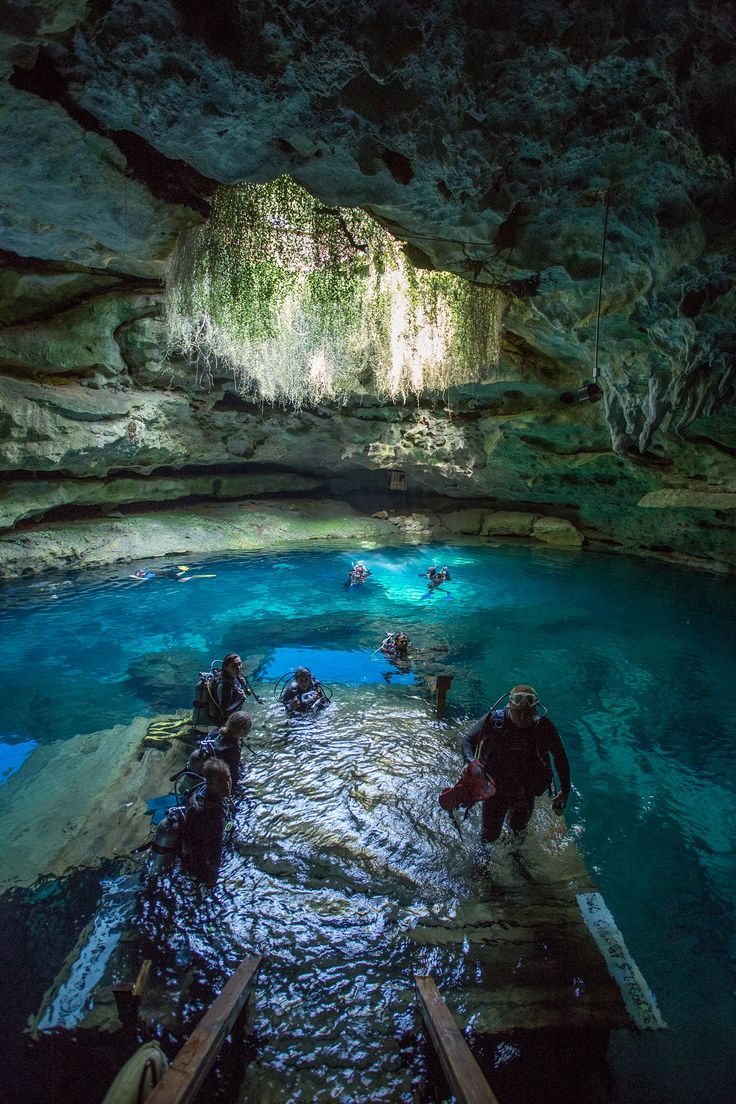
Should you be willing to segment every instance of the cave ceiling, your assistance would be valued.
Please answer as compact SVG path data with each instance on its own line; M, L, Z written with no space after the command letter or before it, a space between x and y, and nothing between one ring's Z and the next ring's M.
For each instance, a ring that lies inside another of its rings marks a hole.
M15 377L59 371L58 362L38 366L37 337L19 334L30 319L51 327L62 317L61 360L88 335L89 365L104 379L116 376L118 351L101 347L127 333L138 383L151 384L150 326L167 260L180 231L202 220L218 182L267 181L286 172L327 203L362 206L405 243L413 261L504 290L504 347L509 363L534 363L546 384L560 391L590 378L593 361L605 196L609 205L599 344L606 438L620 456L633 449L645 455L659 435L669 435L675 452L687 431L716 443L719 464L734 456L736 425L732 414L736 377L734 215L736 164L736 19L733 6L692 0L645 0L588 5L571 0L439 0L281 0L203 4L194 0L20 0L3 4L0 198L0 346L3 368ZM602 448L597 428L591 451Z

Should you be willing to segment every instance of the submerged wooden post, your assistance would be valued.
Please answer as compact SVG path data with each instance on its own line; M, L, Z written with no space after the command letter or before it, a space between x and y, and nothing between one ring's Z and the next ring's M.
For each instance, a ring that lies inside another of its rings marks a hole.
M436 709L436 716L439 720L444 716L447 692L449 691L453 680L453 676L447 675L439 675L436 679L437 700Z
M116 983L113 987L113 993L117 1008L118 1016L123 1026L132 1026L136 1024L143 992L147 984L151 966L151 959L145 959L140 968L135 983L127 982Z
M200 1021L190 1037L178 1053L159 1083L146 1099L146 1104L190 1104L196 1097L225 1039L245 1007L256 981L261 962L261 955L253 955L243 961Z
M435 1050L438 1056L449 1087L460 1104L499 1104L437 988L431 976L415 975L414 979L422 1017Z

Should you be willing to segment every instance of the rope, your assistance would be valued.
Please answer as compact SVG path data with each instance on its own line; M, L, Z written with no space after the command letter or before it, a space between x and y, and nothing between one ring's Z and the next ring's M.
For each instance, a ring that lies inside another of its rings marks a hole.
M602 197L605 205L604 210L604 216L600 266L597 311L597 315L592 382L597 384L599 376L599 367L598 362L600 325L602 298L602 291L605 261L605 254L607 238L607 227L610 204L610 192L607 188Z

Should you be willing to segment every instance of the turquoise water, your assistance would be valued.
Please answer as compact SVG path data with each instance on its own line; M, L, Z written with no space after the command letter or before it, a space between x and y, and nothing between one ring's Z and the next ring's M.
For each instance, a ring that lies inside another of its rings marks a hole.
M462 730L516 681L532 682L562 733L571 762L574 793L565 818L670 1027L667 1032L637 1036L615 1032L607 1054L612 1080L579 1087L575 1099L698 1103L729 1099L733 1081L736 948L733 890L736 883L736 724L728 694L734 683L735 581L612 557L462 545L359 552L374 576L362 587L346 591L342 586L353 556L333 550L243 557L196 565L213 579L132 581L128 569L9 585L0 592L0 656L6 677L0 737L0 780L5 780L37 746L189 705L197 671L237 649L266 701L253 707L256 754L250 765L251 795L242 815L242 839L206 909L209 925L219 909L239 913L227 949L200 931L195 958L211 982L243 952L260 945L272 959L259 1009L264 1039L256 1088L267 1082L278 1099L317 1100L302 1071L318 1069L332 1101L346 1084L349 1099L409 1099L424 1068L406 998L407 969L429 965L406 944L407 918L471 894L477 880L472 836L461 844L435 810L435 794L457 774ZM303 662L332 688L335 703L295 743L269 693L273 680ZM412 671L403 675L374 652L387 629L407 629L414 645ZM429 683L438 672L454 674L446 722L432 722ZM450 565L454 581L428 598L420 573L434 560ZM324 1034L339 1007L343 1034L316 1053L304 1041ZM382 1057L348 1069L329 1048L366 1056L378 1042ZM441 956L429 964L448 987L457 978L458 965ZM60 964L40 954L35 1001ZM301 1055L297 1073L277 1039L280 1032ZM20 1008L10 1003L9 1022L18 1023L36 1006ZM196 933L200 915L189 907L188 924Z

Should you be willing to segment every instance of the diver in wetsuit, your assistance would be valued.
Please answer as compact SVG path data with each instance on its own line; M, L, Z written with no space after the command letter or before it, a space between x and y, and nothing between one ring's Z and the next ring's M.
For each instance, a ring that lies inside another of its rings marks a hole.
M411 645L408 636L404 631L387 633L380 649L388 658L406 662L408 659L408 650Z
M253 693L246 677L242 675L242 661L239 653L230 653L224 657L221 670L212 680L209 690L209 705L210 721L222 726L229 716L241 710L247 696Z
M429 568L425 574L428 579L431 586L436 587L440 586L447 581L451 581L451 574L447 565L440 568L435 564Z
M186 797L186 816L182 832L181 849L182 866L185 871L206 885L215 886L221 862L225 829L230 813L231 776L227 764L220 759L213 757L206 762L202 770L205 784L191 791Z
M499 838L505 821L512 832L519 832L527 826L534 808L535 798L547 790L551 792L553 777L549 756L553 759L561 788L552 801L554 812L561 814L567 803L570 791L570 772L568 759L557 729L547 716L537 716L538 695L529 685L517 685L509 693L506 709L493 709L480 719L463 739L463 757L467 763L478 760L486 776L495 781L496 793L482 802L482 842L493 842Z
M387 633L379 649L401 674L407 674L410 670L410 663L409 650L411 644L407 634L403 631ZM392 671L382 673L384 680L390 683Z
M280 699L288 713L304 713L319 709L328 704L328 699L319 682L306 667L300 667L296 669L294 678L284 691Z
M211 730L204 739L200 740L196 749L189 757L185 769L196 774L202 774L204 765L210 758L214 757L225 762L230 771L232 789L236 786L240 778L241 756L243 742L251 730L252 720L248 713L240 711L230 715L222 728Z
M362 560L360 560L353 565L350 571L345 585L348 587L361 584L372 574L367 568Z

